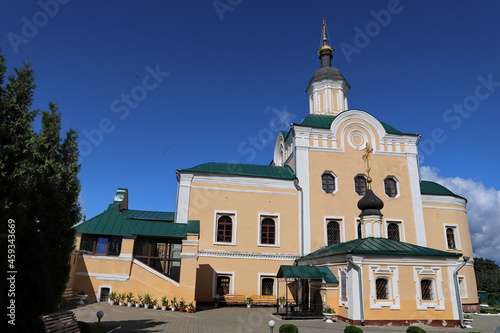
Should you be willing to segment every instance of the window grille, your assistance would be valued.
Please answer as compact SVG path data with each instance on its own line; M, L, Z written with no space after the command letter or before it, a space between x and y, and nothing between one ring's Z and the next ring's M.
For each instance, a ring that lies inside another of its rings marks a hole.
M448 249L456 249L456 244L455 240L454 229L452 228L448 228L446 229L446 233L447 243Z
M262 295L273 295L274 293L274 279L272 278L263 278L262 281Z
M225 295L230 293L230 277L226 276L218 276L217 279L217 294L220 295Z
M433 281L430 279L424 279L422 280L421 281L421 286L422 300L432 300L434 299L433 292L433 287L432 289Z
M388 280L385 278L377 278L376 281L376 299L389 299L388 284Z
M336 221L329 221L327 225L327 245L329 246L333 244L337 244L340 243L340 224Z
M400 237L399 226L397 223L390 223L389 225L388 223L387 229L388 239L399 241L400 241Z

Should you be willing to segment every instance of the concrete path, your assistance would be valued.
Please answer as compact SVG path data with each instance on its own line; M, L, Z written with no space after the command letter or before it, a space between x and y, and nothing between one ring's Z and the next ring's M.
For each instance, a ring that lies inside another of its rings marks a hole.
M164 311L151 309L120 307L116 305L112 306L106 303L96 303L73 309L78 319L90 323L97 322L96 311L104 310L104 317L100 323L118 325L122 327L115 333L131 332L214 333L255 333L260 332L264 333L271 332L267 322L273 319L276 323L273 333L279 333L279 326L291 322L299 328L299 333L330 332L343 332L347 324L339 322L329 324L320 320L284 321L272 315L274 309L265 307L248 309L244 307L209 308L193 313ZM486 316L474 315L473 329L423 327L428 333L439 332L477 332L486 333L495 332L495 328L500 325L500 316ZM407 327L394 327L386 326L380 327L366 326L362 328L364 333L375 332L405 332Z

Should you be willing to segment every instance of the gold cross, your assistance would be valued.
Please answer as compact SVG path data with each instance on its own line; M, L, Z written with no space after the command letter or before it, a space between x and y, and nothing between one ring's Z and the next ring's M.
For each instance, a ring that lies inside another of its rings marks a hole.
M371 154L373 153L373 149L370 144L371 143L367 142L365 150L364 149L365 153L362 156L362 157L366 164L367 180L368 186L370 187L371 180L370 173L371 169L370 162Z

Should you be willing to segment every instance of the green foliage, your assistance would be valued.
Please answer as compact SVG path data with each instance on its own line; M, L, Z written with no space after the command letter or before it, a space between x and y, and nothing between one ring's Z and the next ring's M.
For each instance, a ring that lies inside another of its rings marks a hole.
M297 327L295 325L291 324L284 324L279 327L279 333L297 333L299 332Z
M355 326L347 326L346 328L345 326L344 333L361 333L364 331L360 328Z
M332 314L336 313L335 312L330 306L326 306L323 310L323 313Z
M406 331L408 333L425 333L427 332L423 329L417 326L409 326Z
M117 293L113 291L114 292L109 293L108 297L109 299L109 300L113 301L117 301L118 297Z
M126 297L127 303L131 303L133 300L134 296L132 292L130 292L126 294Z
M484 291L488 293L496 293L500 292L500 266L496 264L493 260L480 258L474 258L474 266L476 278L477 288L480 291Z
M151 305L151 303L152 299L150 294L148 293L144 295L143 300L144 305L149 304L147 305Z
M80 183L77 177L80 169L76 130L71 129L61 137L61 115L53 102L48 105L48 111L32 110L35 86L34 75L31 65L27 63L20 69L14 69L13 74L6 77L5 59L0 53L0 215L2 219L0 226L0 234L7 234L8 219L15 221L15 233L16 259L13 268L8 269L6 260L2 261L1 271L16 270L16 300L30 300L30 307L16 306L16 327L19 331L32 332L37 330L38 316L45 314L55 312L69 276L70 264L70 255L73 249L75 236L73 227L80 219L80 209L78 202ZM2 295L6 295L7 279L1 279ZM40 131L36 132L33 125L41 115ZM8 297L0 297L1 308L7 307Z
M168 306L169 302L166 296L164 296L161 298L161 302L162 306Z

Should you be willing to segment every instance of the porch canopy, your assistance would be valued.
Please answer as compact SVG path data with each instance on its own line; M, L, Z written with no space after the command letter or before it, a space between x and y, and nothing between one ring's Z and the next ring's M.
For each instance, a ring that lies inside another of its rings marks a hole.
M277 309L278 313L284 317L307 318L317 317L321 318L321 314L323 305L320 296L318 298L320 286L324 284L339 284L337 279L327 266L301 266L281 265L277 274L278 286L277 294L280 295L279 288L281 282L285 282L285 302L281 301L282 305ZM292 294L292 297L289 297L289 290Z

